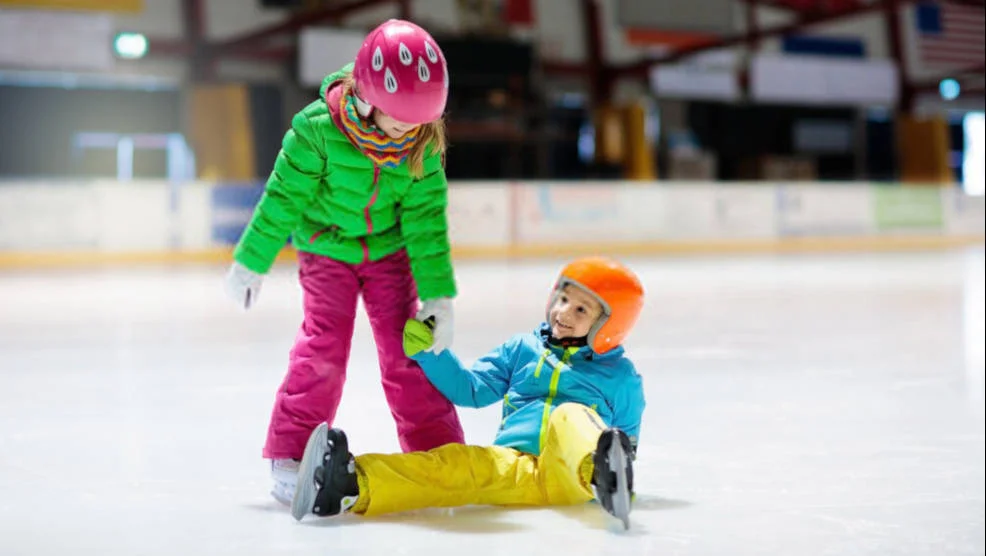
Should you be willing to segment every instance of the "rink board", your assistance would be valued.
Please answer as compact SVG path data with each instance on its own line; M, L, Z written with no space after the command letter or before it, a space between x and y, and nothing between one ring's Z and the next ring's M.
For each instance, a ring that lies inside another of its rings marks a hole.
M901 249L945 247L984 242L984 197L971 197L952 187L923 187L865 183L675 182L527 182L469 181L450 185L448 212L450 233L456 257L548 256L592 252L619 254ZM0 182L0 267L72 264L207 261L227 260L263 191L263 184L145 181L123 183L103 180L54 182ZM281 255L291 259L290 248Z

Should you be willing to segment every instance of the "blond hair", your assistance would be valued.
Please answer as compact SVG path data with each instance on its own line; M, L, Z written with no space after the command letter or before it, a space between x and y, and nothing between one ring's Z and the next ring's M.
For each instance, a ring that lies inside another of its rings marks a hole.
M417 139L409 151L406 158L410 175L417 180L423 176L423 164L426 157L432 155L445 153L447 146L445 122L440 118L431 122L419 125ZM355 90L355 81L352 74L348 73L342 78L342 95L348 95ZM364 121L374 124L372 120L360 116Z

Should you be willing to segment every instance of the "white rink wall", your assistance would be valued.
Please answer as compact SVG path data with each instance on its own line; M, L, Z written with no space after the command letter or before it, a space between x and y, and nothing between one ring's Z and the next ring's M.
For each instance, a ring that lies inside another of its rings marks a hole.
M449 210L451 234L456 256L554 255L584 251L635 253L793 249L832 249L932 247L984 242L984 197L971 197L954 188L847 183L557 182L488 182L451 183ZM0 181L0 266L26 266L115 260L119 262L205 260L227 257L262 191L262 184L147 181L121 182L99 180L91 181Z

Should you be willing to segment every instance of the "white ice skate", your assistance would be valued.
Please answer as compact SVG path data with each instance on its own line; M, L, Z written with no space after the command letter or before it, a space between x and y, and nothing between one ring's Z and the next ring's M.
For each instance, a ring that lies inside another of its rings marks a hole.
M298 472L298 480L291 506L291 513L294 518L299 521L306 515L311 512L319 487L315 481L315 469L322 464L323 459L328 447L328 436L329 427L327 423L322 423L314 429L307 442L304 453Z
M279 502L290 507L296 489L299 466L299 461L292 459L274 459L271 463L271 475L273 482L273 487L270 494Z

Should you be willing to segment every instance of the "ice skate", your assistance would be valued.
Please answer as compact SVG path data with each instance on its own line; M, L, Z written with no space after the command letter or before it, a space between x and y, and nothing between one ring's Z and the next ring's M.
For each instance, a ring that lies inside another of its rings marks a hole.
M354 505L358 497L359 492L355 469L355 461L348 449L348 443L345 433L340 429L329 429L328 423L322 423L313 432L309 438L299 470L297 487L291 508L292 517L300 521L308 512L320 516L333 516L344 512Z
M593 458L594 470L592 484L597 499L606 511L621 520L625 529L629 529L629 517L633 487L633 475L631 455L631 444L627 435L618 429L612 428L606 430L600 435Z
M285 505L290 506L296 489L299 466L299 460L291 459L275 459L271 461L271 474L273 482L273 487L270 494L276 500Z

